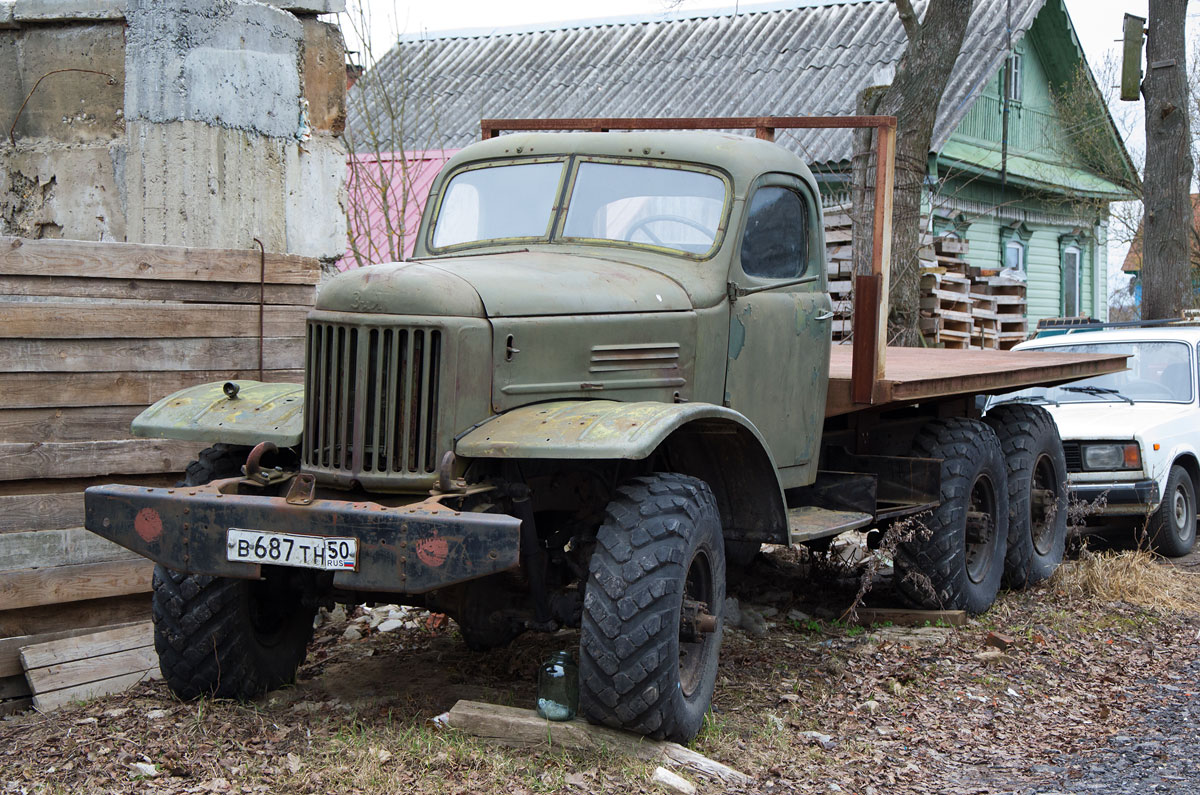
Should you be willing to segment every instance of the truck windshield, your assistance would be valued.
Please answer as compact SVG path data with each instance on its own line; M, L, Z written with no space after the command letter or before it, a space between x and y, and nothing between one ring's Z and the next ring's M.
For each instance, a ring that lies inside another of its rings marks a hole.
M563 186L564 160L523 163L508 163L465 169L449 179L434 225L431 244L434 249L500 241L603 242L667 249L695 257L710 254L717 245L727 210L727 182L713 173L671 165L632 165L625 163L582 161L574 171L573 185ZM570 198L560 232L554 228L556 200L563 191Z
M1187 403L1193 400L1195 375L1190 356L1191 346L1184 342L1150 341L1063 345L1029 350L1059 353L1130 354L1127 362L1128 370L1094 377L1055 387L1036 387L996 398L993 403L1010 401L1043 399L1051 404L1106 402L1156 402Z

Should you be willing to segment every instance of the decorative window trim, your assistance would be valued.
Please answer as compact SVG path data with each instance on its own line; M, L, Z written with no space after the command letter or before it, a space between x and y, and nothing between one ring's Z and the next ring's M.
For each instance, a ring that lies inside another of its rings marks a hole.
M934 237L952 237L959 240L967 240L967 231L971 224L963 213L959 213L953 216L945 217L935 217L933 227Z
M1019 245L1021 254L1019 271L1026 272L1028 264L1027 255L1030 240L1032 236L1032 231L1022 223L1002 227L999 234L1000 240L999 260L1002 269L1008 267L1006 254L1010 247Z

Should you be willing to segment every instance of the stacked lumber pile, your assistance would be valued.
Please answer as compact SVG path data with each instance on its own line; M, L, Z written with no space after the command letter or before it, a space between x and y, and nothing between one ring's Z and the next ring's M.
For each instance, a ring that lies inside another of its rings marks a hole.
M968 243L964 240L921 234L920 328L928 346L958 349L977 348L1008 349L1026 338L1025 283L1001 277L998 271L969 266L967 261ZM824 215L827 282L833 305L833 342L846 341L852 337L853 292L852 224L848 205L826 206Z
M305 315L313 300L320 264L309 258L252 252L0 237L0 377L4 385L0 416L0 713L26 708L32 697L20 660L21 649L147 618L151 564L83 529L83 490L90 485L117 482L139 485L172 484L203 444L131 438L128 423L147 405L179 389L204 382L259 377L261 321L263 380L299 382L301 375Z

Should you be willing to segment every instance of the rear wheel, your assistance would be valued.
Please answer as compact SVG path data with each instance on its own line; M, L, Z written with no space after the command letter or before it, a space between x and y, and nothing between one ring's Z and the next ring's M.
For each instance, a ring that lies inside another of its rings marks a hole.
M315 607L303 606L303 589L296 586L296 573L271 569L261 581L186 574L158 566L154 567L152 604L155 644L162 673L169 687L179 698L189 699L203 695L247 699L293 681L312 635ZM188 467L180 486L202 485L215 479L237 476L250 448L221 445L206 449Z
M1004 571L1004 585L1011 588L1023 587L1043 581L1051 575L1063 559L1067 529L1066 464L1059 433L1052 417L1042 407L1020 404L1007 404L991 409L985 420L998 435L1005 458L1008 480L1009 529Z
M993 603L1001 582L1008 536L1007 479L1001 444L992 429L978 420L955 418L931 422L919 432L912 451L915 456L941 460L941 503L924 522L927 531L898 546L895 561L898 587L907 598L926 609L962 609L974 614L986 611Z
M711 490L703 481L673 473L634 478L619 488L606 510L590 565L581 625L580 708L590 721L654 737L688 742L698 733L710 704L715 684L725 590L725 553L718 511Z
M1167 557L1180 557L1189 553L1193 548L1196 537L1197 522L1195 489L1190 476L1182 466L1172 465L1159 509L1151 517L1149 526L1151 542L1156 552Z

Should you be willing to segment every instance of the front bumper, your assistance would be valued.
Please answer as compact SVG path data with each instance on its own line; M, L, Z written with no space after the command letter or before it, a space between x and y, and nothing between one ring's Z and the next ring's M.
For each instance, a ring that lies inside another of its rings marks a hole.
M232 528L333 537L353 536L359 540L357 569L332 571L334 587L350 590L417 594L511 569L519 564L520 520L509 515L455 511L431 501L400 507L390 507L371 502L316 500L306 505L289 504L283 497L240 495L234 488L240 477L196 487L159 488L113 485L92 487L85 490L85 526L89 530L169 568L188 573L254 579L261 577L260 564L226 560L226 534Z
M1094 503L1102 497L1106 500L1104 506L1091 511L1088 515L1101 516L1143 516L1157 509L1161 501L1159 486L1156 480L1146 479L1137 481L1101 483L1082 483L1072 484L1069 489L1069 497L1072 502Z

